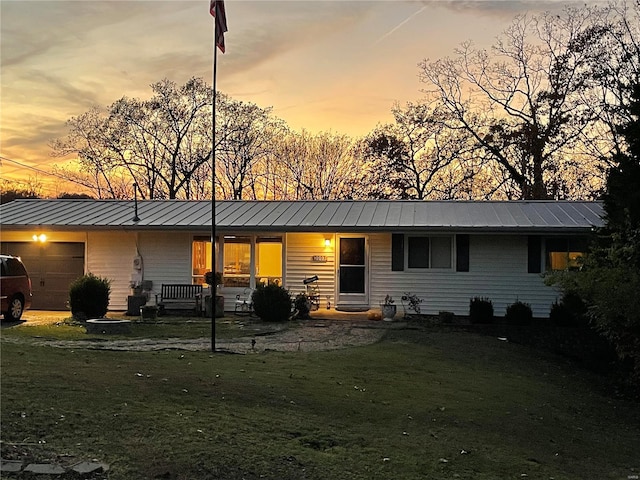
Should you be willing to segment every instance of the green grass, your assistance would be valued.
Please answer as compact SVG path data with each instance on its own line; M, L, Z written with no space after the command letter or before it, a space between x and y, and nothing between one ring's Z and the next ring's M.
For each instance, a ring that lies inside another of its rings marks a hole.
M33 455L54 452L99 459L111 465L110 479L162 478L209 479L466 479L625 479L639 472L640 404L607 396L602 381L559 358L487 337L464 332L394 330L380 343L366 347L315 353L270 353L246 355L217 355L206 352L167 351L144 353L63 349L8 342L2 344L2 454L30 448Z
M142 321L121 315L110 315L109 318L116 319L126 319L131 321L131 333L117 335L87 334L85 327L70 317L59 322L45 322L32 324L27 322L3 329L2 335L8 337L14 337L26 339L42 338L56 340L135 339L166 339L171 338L184 339L207 338L211 336L211 321L200 317L186 317L164 316L155 321ZM234 317L224 317L216 320L216 337L223 338L235 338L268 330L274 326L249 319Z

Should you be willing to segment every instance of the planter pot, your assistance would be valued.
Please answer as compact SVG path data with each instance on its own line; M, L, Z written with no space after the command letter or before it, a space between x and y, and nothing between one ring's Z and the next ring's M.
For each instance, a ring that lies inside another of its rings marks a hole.
M157 318L158 312L158 308L155 306L143 306L140 308L141 318L144 320L154 320Z
M394 304L390 304L384 305L385 304L381 305L382 315L384 321L393 321L394 317L396 314L397 310L397 306Z
M216 295L215 298L216 299L215 304L215 317L220 318L224 316L224 296L220 295ZM211 310L212 306L211 295L205 295L205 316L210 317L211 315Z

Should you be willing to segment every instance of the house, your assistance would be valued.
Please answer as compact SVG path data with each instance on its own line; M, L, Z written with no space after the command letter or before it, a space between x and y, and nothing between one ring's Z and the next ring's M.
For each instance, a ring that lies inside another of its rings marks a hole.
M586 248L591 229L603 225L601 203L594 202L548 201L479 202L467 201L216 201L215 248L216 270L222 272L225 309L233 310L235 295L262 282L277 282L294 294L304 290L303 279L317 275L322 308L328 304L342 310L376 308L388 293L398 300L406 292L423 298L422 311L431 314L444 310L466 316L471 297L491 298L497 315L502 315L508 305L518 300L531 304L535 316L546 316L558 292L543 283L545 270L573 268ZM0 207L2 252L21 256L31 273L34 293L32 309L65 309L69 282L86 271L112 280L111 310L125 310L132 286L145 281L152 299L163 283L202 283L212 264L212 201L151 200L147 201L97 200L16 200Z

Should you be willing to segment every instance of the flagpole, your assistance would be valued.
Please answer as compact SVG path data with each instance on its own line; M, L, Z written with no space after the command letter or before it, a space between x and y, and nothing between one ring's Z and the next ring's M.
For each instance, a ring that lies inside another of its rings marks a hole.
M213 277L211 319L211 351L216 352L215 338L216 334L215 317L215 311L217 291L217 283L215 280L216 253L215 249L216 231L216 221L215 217L216 209L215 187L216 183L216 163L215 159L216 143L216 99L217 89L216 85L217 71L217 50L219 47L223 54L225 51L224 38L224 34L227 30L226 15L224 4L224 0L210 0L209 12L214 18L214 30L213 48L214 52L213 67L213 74L212 88L213 92L212 105L212 172L211 177L212 187L211 210L211 238L212 258L211 262L212 266L211 270ZM219 248L222 246L219 241Z
M216 251L215 247L216 233L216 224L215 220L216 204L215 195L216 173L215 149L216 143L216 98L217 88L216 84L217 70L217 62L218 14L218 2L215 2L214 34L213 45L214 54L212 80L213 97L212 100L212 176L211 223L212 269L211 269L213 277L211 319L211 348L212 352L216 352L216 336L215 313L217 301L217 296L216 267Z

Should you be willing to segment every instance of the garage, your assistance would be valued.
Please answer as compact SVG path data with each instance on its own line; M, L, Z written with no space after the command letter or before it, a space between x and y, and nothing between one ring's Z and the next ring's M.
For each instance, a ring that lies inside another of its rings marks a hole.
M38 310L67 310L68 293L70 284L78 277L84 275L85 253L85 243L73 242L1 242L0 247L1 253L17 256L21 258L31 278L33 294L32 304L31 308Z

